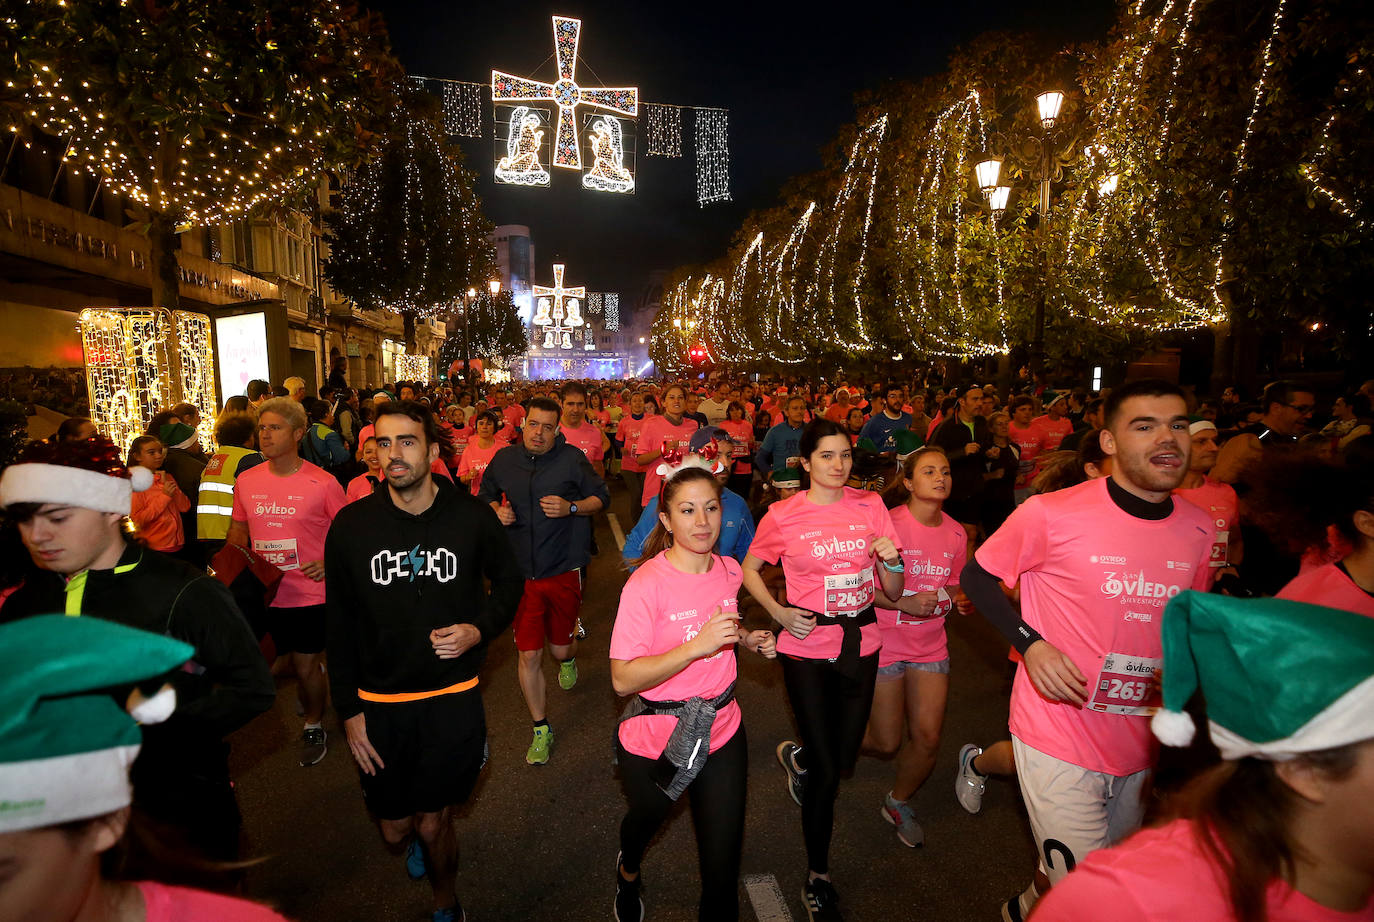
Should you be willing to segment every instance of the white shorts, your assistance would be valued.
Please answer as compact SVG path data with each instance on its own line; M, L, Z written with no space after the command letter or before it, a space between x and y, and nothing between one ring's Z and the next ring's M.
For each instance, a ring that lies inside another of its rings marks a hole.
M1151 772L1148 768L1123 777L1092 771L1045 754L1012 737L1017 775L1041 863L1052 885L1058 882L1090 852L1116 844L1139 828L1144 812L1142 793Z

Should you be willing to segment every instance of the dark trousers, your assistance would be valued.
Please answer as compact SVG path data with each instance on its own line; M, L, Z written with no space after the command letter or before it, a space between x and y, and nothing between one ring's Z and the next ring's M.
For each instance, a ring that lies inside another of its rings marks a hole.
M858 678L841 674L836 664L822 659L806 659L781 655L784 681L797 724L803 750L800 762L806 771L802 800L802 824L810 871L822 874L829 873L828 856L833 826L834 805L841 775L853 768L866 730L872 703L878 660L877 653L860 658Z
M742 724L728 743L709 755L707 762L687 790L696 835L702 892L698 913L699 920L737 920L739 916L738 885L741 857L747 777L747 745ZM649 843L668 816L674 804L655 783L658 761L631 754L617 741L619 763L629 809L620 826L621 862L627 872L636 873Z

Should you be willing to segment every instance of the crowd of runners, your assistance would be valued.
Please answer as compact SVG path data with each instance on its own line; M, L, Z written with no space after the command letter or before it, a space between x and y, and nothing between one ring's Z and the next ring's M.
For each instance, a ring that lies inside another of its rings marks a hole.
M745 715L734 695L741 655L776 661L797 734L776 744L776 779L797 803L807 868L794 871L811 922L845 918L843 869L830 868L837 793L862 753L892 759L892 787L875 811L906 847L925 841L913 800L936 766L952 674L945 626L950 617L984 617L1005 637L1012 680L1007 736L962 745L953 798L977 814L989 775L1016 777L1039 859L1000 910L1002 920L1374 920L1374 380L1343 394L1277 380L1248 403L1234 387L1211 400L1161 380L1133 380L1097 394L1027 376L1008 388L918 380L747 380L726 375L690 382L532 382L486 387L408 383L359 393L338 373L313 397L302 379L251 383L210 421L188 403L159 412L130 446L115 446L81 418L25 449L0 475L7 559L0 578L0 921L279 920L256 903L160 882L168 853L209 869L240 868L240 823L227 737L275 703L273 672L295 676L302 771L343 748L357 764L363 803L402 871L433 888L433 922L461 921L454 812L471 798L489 755L481 671L489 643L513 633L519 687L530 716L528 765L558 758L547 685L577 686L581 605L591 556L621 553L627 573L610 633L610 684L626 700L616 730L616 767L626 798L606 916L628 922L654 915L639 877L646 850L685 794L698 845L701 920L737 920L748 770ZM597 547L595 521L611 512L628 525L623 547ZM323 718L332 706L345 738L330 739ZM1000 908L969 905L967 918L994 918Z

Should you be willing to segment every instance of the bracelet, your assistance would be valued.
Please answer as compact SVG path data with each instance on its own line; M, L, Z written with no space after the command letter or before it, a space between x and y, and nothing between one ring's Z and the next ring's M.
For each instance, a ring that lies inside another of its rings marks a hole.
M881 565L890 572L896 574L900 574L904 572L904 567L902 563L891 564L884 560Z

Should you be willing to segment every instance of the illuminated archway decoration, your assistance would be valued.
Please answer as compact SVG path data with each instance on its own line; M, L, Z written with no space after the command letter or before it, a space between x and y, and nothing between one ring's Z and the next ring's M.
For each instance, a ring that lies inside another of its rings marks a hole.
M565 264L555 264L553 268L555 283L552 287L534 285L533 291L537 301L537 308L533 323L544 328L543 348L548 349L558 348L569 349L573 348L572 333L575 328L583 326L584 322L581 313L581 300L586 297L586 286L565 288L563 284Z
M553 84L516 76L497 70L491 73L493 103L551 102L558 107L558 117L554 140L553 166L578 170L582 168L576 121L577 108L583 105L627 116L637 116L639 91L635 88L582 87L576 81L577 51L582 23L580 19L552 16L558 72L558 80Z

